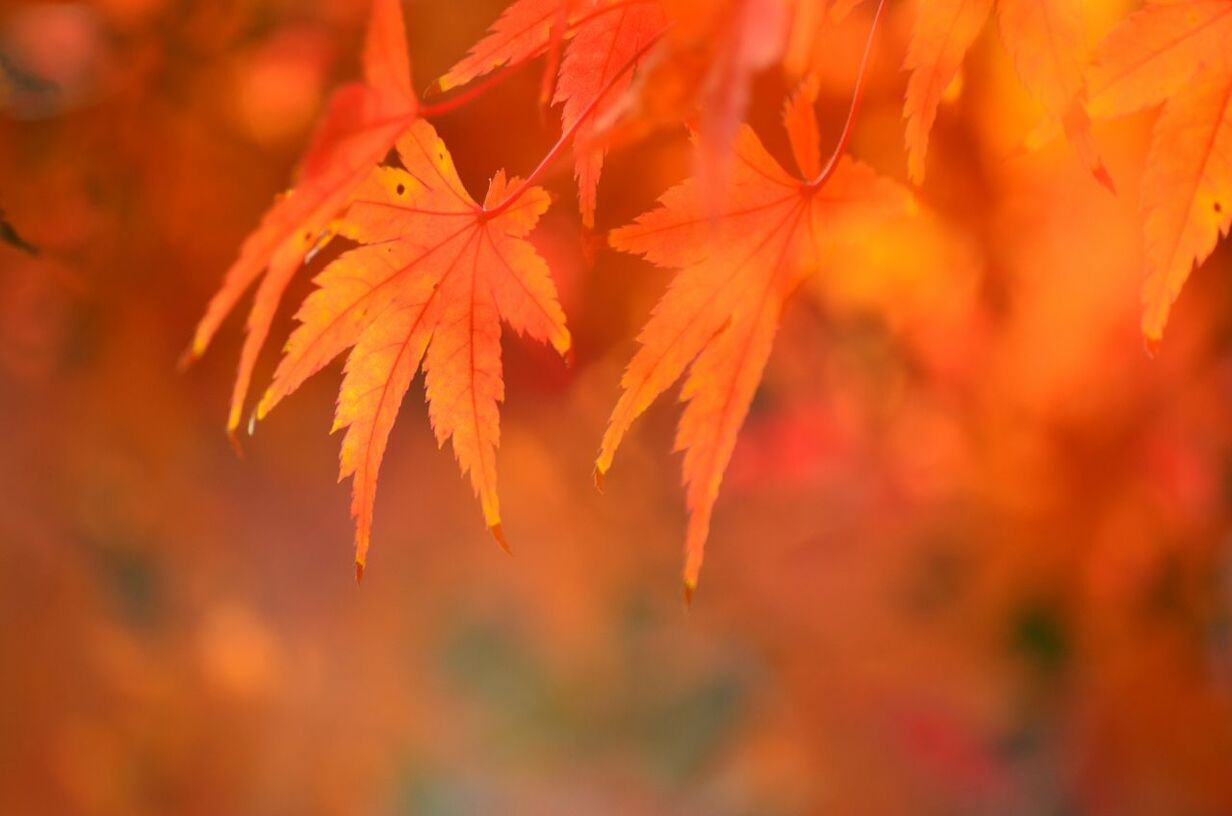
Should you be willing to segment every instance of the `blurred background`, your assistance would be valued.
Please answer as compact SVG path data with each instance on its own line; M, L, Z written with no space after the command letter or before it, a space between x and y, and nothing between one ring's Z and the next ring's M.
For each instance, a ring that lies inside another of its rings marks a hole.
M671 438L679 407L662 399L628 438L602 497L589 480L593 455L636 334L669 275L583 239L567 161L547 181L559 198L534 237L555 272L578 351L570 370L550 350L507 336L501 486L512 559L495 547L450 452L435 449L419 385L412 388L385 463L366 582L354 584L348 486L334 484L338 441L328 435L340 366L330 367L264 422L238 459L222 432L242 322L234 318L204 360L183 374L174 366L206 301L266 205L285 187L330 88L354 76L367 3L338 0L103 0L87 3L0 2L0 210L40 257L0 244L0 813L35 814L1230 814L1232 804L1232 248L1225 244L1190 281L1154 360L1137 335L1140 260L1136 186L1152 124L1149 114L1096 127L1120 196L1096 186L1064 143L1029 154L1018 148L1040 120L990 25L938 119L920 214L855 242L793 302L723 487L699 593L689 613L679 601L684 504ZM538 63L470 106L436 121L472 194L501 166L525 175L556 138L558 124L537 114ZM599 230L625 223L692 169L685 133L668 129L612 154L600 189ZM891 4L852 153L903 181L900 68L913 4ZM501 0L415 1L406 10L418 88L457 60L501 10ZM822 72L822 144L835 142L869 20L858 13L801 57ZM777 109L793 81L776 70L758 79L749 118L773 154L788 161ZM313 269L291 291L261 371L267 377ZM1092 41L1134 4L1087 0Z

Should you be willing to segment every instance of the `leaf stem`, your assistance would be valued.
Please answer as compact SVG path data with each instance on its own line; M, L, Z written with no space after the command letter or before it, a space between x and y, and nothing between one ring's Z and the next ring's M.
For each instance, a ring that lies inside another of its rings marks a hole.
M490 74L482 80L472 84L459 94L435 104L427 105L421 105L419 109L419 116L426 119L441 116L452 112L468 104L505 80L518 68L530 61L529 60L506 66L503 70Z
M819 174L813 179L807 182L805 186L812 189L819 189L826 183L836 170L839 161L846 150L850 141L861 104L867 77L867 72L878 28L882 19L886 1L879 0L870 28L859 68L850 106L844 126L834 150Z
M638 61L656 45L668 29L665 27L643 44L611 77L580 113L575 122L563 133L534 170L513 190L500 202L490 209L484 208L484 218L492 218L507 210L515 201L535 184L566 148L582 126L587 123L607 94L626 73L634 68Z

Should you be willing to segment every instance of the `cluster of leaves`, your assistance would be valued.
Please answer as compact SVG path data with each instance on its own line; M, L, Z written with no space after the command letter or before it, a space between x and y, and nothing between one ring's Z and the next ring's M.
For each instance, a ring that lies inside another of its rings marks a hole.
M824 21L844 18L863 0L516 0L460 62L435 82L434 92L456 94L427 106L414 93L400 1L375 0L363 55L364 81L337 90L302 164L296 188L278 200L246 243L197 330L191 354L200 355L247 288L258 281L227 424L233 433L241 426L254 368L287 284L306 259L338 233L358 243L318 275L270 385L255 407L256 421L338 355L349 349L334 427L345 430L340 476L352 476L357 568L361 576L370 541L377 474L401 402L419 368L424 368L431 421L439 444L451 439L462 472L469 475L488 525L503 546L495 464L503 386L500 345L501 321L568 356L571 339L548 267L527 238L551 200L535 181L572 143L581 217L592 228L605 152L617 131L625 137L664 123L690 124L699 156L697 175L663 194L659 207L609 235L610 246L677 272L641 334L595 464L600 482L633 421L682 376L684 408L677 435L690 514L684 575L686 596L695 589L712 512L727 465L768 359L784 304L803 279L824 267L831 248L847 234L914 207L909 191L845 156L873 38L871 32L848 120L833 155L823 162L815 113L817 83L808 73L784 107L783 120L798 173L787 172L741 120L754 74L774 66L799 67L797 55ZM1232 220L1232 0L1153 0L1112 33L1092 60L1085 52L1080 0L995 0L1002 36L1020 74L1047 114L1034 140L1062 131L1096 179L1112 190L1090 123L1164 103L1142 183L1147 275L1143 329L1149 341L1158 342L1171 304L1192 267L1207 257ZM464 189L447 149L427 120L464 104L517 65L545 56L542 102L561 106L562 137L524 181L496 172L481 204ZM994 0L931 0L919 4L905 64L910 73L904 106L908 175L923 182L929 136L943 98L994 7ZM871 15L874 34L886 4L882 0ZM401 166L382 164L392 147Z

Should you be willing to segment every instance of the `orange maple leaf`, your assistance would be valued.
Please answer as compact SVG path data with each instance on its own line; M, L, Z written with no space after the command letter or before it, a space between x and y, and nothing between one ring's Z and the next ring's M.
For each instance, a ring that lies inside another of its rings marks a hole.
M515 65L543 54L568 38L551 102L562 105L562 130L569 131L585 116L588 121L578 128L575 167L580 209L584 225L593 228L597 188L605 153L604 147L593 144L593 122L601 119L633 81L627 62L661 34L667 21L657 0L613 0L589 4L568 0L517 0L506 8L487 34L458 63L437 80L437 87L443 91L461 86L502 67ZM604 101L598 107L591 104L602 96Z
M203 354L221 324L243 294L264 272L247 320L247 331L229 411L228 430L233 433L238 428L257 358L265 342L283 294L307 253L329 237L329 223L345 206L350 196L405 130L417 119L419 104L411 85L411 72L400 0L375 0L363 51L364 82L346 85L334 93L302 163L296 187L278 199L264 215L258 228L247 238L197 328L189 355L191 359Z
M488 33L469 49L466 55L435 81L435 88L443 92L462 86L503 67L518 65L545 53L553 39L553 31L558 25L563 11L568 26L561 36L572 35L582 4L576 0L516 0L506 8L489 29Z
M1143 292L1142 332L1150 346L1160 343L1170 309L1195 265L1203 262L1232 225L1232 0L1155 0L1116 28L1101 46L1089 76L1092 116L1118 116L1165 103L1156 125L1143 176L1141 195L1147 272Z
M603 97L603 104L587 113L587 123L577 130L576 143L585 145L593 142L594 130L592 123L602 118L632 81L632 72L623 69L629 60L663 31L666 20L658 4L642 2L622 5L611 13L595 17L591 23L581 27L565 52L553 102L562 105L562 126L566 131L582 119L592 100ZM598 184L606 151L601 145L576 149L575 171L582 219L585 226L593 228Z
M601 481L632 422L691 365L681 396L686 403L674 445L685 453L683 467L690 517L686 538L684 576L686 599L696 587L712 510L726 466L765 367L785 301L807 275L822 267L829 246L856 225L866 225L910 206L911 195L859 163L843 157L821 172L816 123L812 109L817 87L811 82L789 100L783 118L803 180L789 175L767 152L751 128L741 125L734 146L734 156L718 207L695 177L663 194L660 207L610 235L613 248L641 255L656 265L680 270L639 336L640 347L622 377L623 392L613 412L596 463L596 477Z
M486 522L503 547L494 455L499 441L499 402L504 399L500 346L501 318L519 332L550 343L564 356L571 341L547 266L526 237L551 202L547 191L506 180L503 171L494 176L482 208L465 191L447 149L430 124L419 119L395 144L404 168L380 167L370 173L355 194L341 225L345 235L364 244L340 256L314 280L318 288L307 297L296 315L300 325L292 333L271 385L258 404L257 419L264 418L275 405L351 345L338 401L334 430L347 428L341 451L340 479L353 476L352 512L356 521L356 565L361 577L370 541L373 507L379 468L400 403L422 362L430 415L439 445L452 438L455 455L480 500Z
M1098 117L1119 116L1148 108L1163 102L1185 86L1201 65L1224 56L1232 39L1232 0L1153 0L1114 29L1097 49L1095 61L1088 74L1091 115Z
M1002 38L1025 85L1034 93L1052 121L1059 124L1085 165L1105 187L1113 186L1095 147L1085 105L1087 92L1084 74L1087 62L1081 23L1081 0L996 0ZM926 155L930 136L944 92L957 75L963 61L992 11L994 0L931 0L919 4L905 66L911 72L904 105L909 177L917 184L924 180Z

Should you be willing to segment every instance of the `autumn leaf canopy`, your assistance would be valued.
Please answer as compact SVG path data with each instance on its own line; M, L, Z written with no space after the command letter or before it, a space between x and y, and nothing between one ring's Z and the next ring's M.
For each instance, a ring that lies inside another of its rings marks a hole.
M356 561L361 575L371 543L378 472L400 407L417 372L424 371L430 421L439 445L449 442L477 497L485 523L504 546L496 480L503 395L502 325L569 355L572 343L551 271L531 235L554 199L541 184L556 162L571 149L581 233L595 233L606 156L655 132L690 132L696 158L693 175L662 193L657 207L605 235L610 248L671 271L671 281L640 332L600 445L594 472L601 481L636 419L679 379L684 404L676 434L688 510L684 573L686 595L695 589L721 483L772 351L781 318L802 283L830 272L844 243L886 240L882 224L917 212L916 197L896 177L924 185L932 130L962 81L964 62L994 18L1000 44L1039 109L1038 123L1021 141L1028 150L1061 136L1093 180L1119 196L1097 130L1118 116L1159 109L1138 195L1142 220L1143 332L1149 344L1159 344L1170 309L1193 268L1210 256L1232 221L1232 0L1149 0L1090 50L1081 0L932 0L905 5L837 0L514 0L458 62L432 83L422 104L413 86L401 1L375 0L362 57L363 80L338 89L331 98L290 190L277 199L245 242L196 330L189 356L203 354L226 316L255 284L227 425L234 435L249 411L256 422L334 358L347 353L333 429L342 430L341 477L352 479ZM468 192L432 120L458 111L534 59L544 62L539 104L559 110L559 139L523 180L483 167L491 180L481 203ZM903 66L903 166L874 169L848 156L869 65L895 59ZM816 111L828 34L858 18L867 34L846 120L832 152L822 141ZM316 274L267 390L252 411L248 394L259 356L291 279L333 238L344 250ZM769 75L793 89L782 112L793 172L743 118L759 78ZM877 38L885 15L901 13L908 22L904 52L895 55Z

